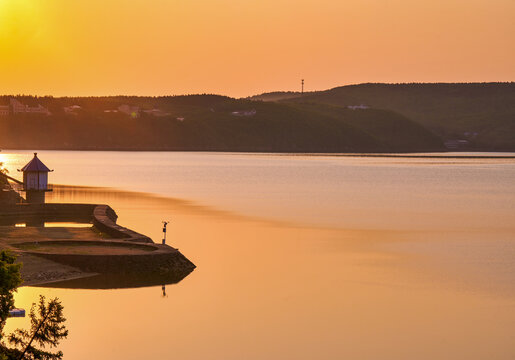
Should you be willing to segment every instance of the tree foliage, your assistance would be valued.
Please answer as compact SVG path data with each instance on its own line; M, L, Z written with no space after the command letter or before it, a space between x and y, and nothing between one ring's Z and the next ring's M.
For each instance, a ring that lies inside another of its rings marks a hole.
M430 130L443 139L461 139L468 140L470 148L482 151L513 151L515 147L515 139L513 135L515 128L515 81L504 83L455 83L367 84L351 85L334 88L329 90L312 92L305 95L280 93L264 94L252 98L256 100L266 100L272 98L283 103L313 103L346 107L350 105L365 104L377 109L387 109L403 115Z
M2 332L5 322L9 315L9 311L14 305L14 293L19 285L22 283L20 272L21 264L15 264L15 256L7 251L1 251L0 254L0 337Z
M68 331L64 325L65 319L63 313L63 306L57 297L47 302L44 296L40 296L38 304L33 304L30 313L31 326L30 330L18 329L7 337L9 346L5 344L3 330L10 311L14 306L14 293L22 281L20 271L21 264L16 264L14 255L5 251L0 251L0 360L28 359L49 360L57 360L62 359L63 355L62 351L56 351L52 348L56 348L61 340L67 337Z
M38 305L33 304L30 312L31 324L30 332L24 329L17 329L14 333L9 336L9 342L20 355L19 359L31 359L54 360L62 359L63 355L62 351L53 352L45 350L46 347L53 348L57 347L60 340L67 337L68 331L64 325L65 319L63 315L63 307L58 298L53 299L46 303L45 297L41 295Z
M270 103L205 95L168 98L84 98L70 99L64 98L49 100L47 106L53 115L31 114L19 114L6 117L0 124L0 141L5 147L18 149L25 148L72 150L149 150L172 151L240 151L275 152L381 152L434 151L444 150L442 141L422 126L394 112L377 109L366 111L354 111L346 108L318 104ZM112 111L122 104L139 106L142 110L156 108L166 112L167 116L155 116L141 111L140 117L132 117L125 113ZM82 108L74 115L64 113L62 107L77 104ZM391 133L398 134L393 140Z

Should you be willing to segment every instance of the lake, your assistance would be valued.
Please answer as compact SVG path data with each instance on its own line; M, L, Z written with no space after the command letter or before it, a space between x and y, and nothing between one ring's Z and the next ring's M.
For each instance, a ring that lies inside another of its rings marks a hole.
M18 290L15 304L28 310L39 294L62 299L70 335L60 346L65 359L173 359L515 359L515 159L450 157L448 153L417 157L369 157L365 156L160 152L98 152L40 151L38 157L55 172L49 174L49 183L57 184L47 198L49 202L109 203L119 215L118 223L160 241L163 220L170 220L168 243L178 249L198 267L178 284L143 288L108 290L88 290L23 287ZM33 152L3 150L0 157L11 176L21 177L17 170L30 160ZM9 319L5 332L27 325L27 318Z

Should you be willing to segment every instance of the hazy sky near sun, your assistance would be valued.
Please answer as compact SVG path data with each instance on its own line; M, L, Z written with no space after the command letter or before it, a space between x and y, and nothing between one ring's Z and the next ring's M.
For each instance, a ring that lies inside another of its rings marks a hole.
M305 78L307 90L324 89L345 84L365 82L426 82L515 81L515 0L196 0L0 0L0 94L101 95L123 94L154 95L193 93L216 93L240 97L273 90L300 90L300 78Z

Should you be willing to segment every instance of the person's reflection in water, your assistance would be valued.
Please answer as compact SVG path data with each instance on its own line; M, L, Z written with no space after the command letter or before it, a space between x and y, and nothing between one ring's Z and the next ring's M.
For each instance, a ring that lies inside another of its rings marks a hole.
M166 293L166 287L163 283L162 288L162 297L168 297L168 295Z

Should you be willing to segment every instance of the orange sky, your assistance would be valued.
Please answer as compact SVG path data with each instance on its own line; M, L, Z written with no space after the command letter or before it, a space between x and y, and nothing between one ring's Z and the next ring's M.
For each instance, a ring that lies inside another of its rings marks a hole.
M121 94L154 95L193 93L216 93L240 97L273 90L299 90L301 78L306 78L306 90L323 89L346 84L364 82L515 81L515 1L507 0L250 0L0 0L0 94L103 95Z

